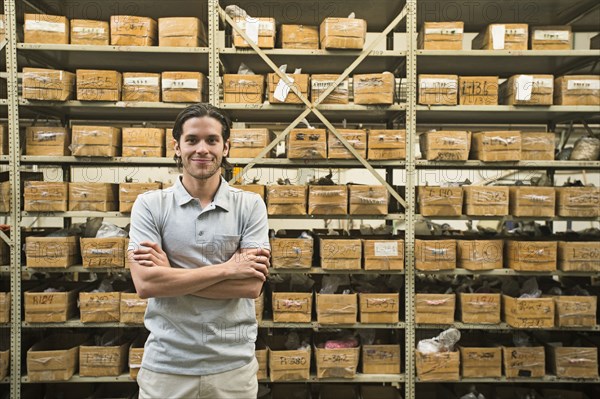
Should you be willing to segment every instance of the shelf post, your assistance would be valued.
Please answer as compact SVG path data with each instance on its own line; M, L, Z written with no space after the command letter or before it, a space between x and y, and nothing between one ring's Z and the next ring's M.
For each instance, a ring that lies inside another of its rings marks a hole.
M219 80L219 57L217 45L217 38L219 22L218 4L218 0L208 0L208 29L209 51L208 79L209 81L209 103L217 107L221 106L220 105Z

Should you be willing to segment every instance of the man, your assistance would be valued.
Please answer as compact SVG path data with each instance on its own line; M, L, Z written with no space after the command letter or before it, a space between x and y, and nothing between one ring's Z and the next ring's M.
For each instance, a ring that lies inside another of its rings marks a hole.
M141 399L160 398L255 399L258 387L256 373L258 369L254 351L257 328L253 299L259 295L268 272L269 259L268 227L265 204L258 195L232 188L220 175L220 169L229 149L230 122L220 110L207 104L189 106L179 114L173 128L177 165L183 168L182 176L171 188L149 192L139 196L132 209L130 235L131 274L138 294L143 298L149 298L144 324L150 332L145 348L142 366L138 378Z

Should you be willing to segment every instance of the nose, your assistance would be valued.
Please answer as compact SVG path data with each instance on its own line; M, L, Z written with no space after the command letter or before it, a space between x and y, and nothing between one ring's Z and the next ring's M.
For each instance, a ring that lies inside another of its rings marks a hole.
M206 143L207 142L201 141L200 140L196 146L195 152L201 154L207 154L208 152L208 147Z

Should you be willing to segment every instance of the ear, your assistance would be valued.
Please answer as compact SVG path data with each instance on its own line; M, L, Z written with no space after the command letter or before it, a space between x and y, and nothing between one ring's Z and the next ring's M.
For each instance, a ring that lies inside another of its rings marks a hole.
M223 156L226 157L228 156L228 154L230 146L230 141L228 140L224 143L224 147Z
M173 139L172 144L174 148L175 152L175 153L177 156L181 156L181 152L179 144L179 141Z

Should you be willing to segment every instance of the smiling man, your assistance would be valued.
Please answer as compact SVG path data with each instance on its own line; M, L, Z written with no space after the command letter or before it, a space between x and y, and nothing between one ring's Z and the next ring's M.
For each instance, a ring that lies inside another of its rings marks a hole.
M150 332L138 378L141 399L168 398L256 399L258 365L255 358L254 347L257 331L253 299L259 295L268 272L270 250L266 207L259 195L232 188L221 176L220 169L229 151L230 122L221 110L208 104L196 104L188 107L179 114L173 128L177 163L183 174L171 188L149 192L139 196L132 208L129 251L132 277L138 294L143 298L149 298L144 324Z

